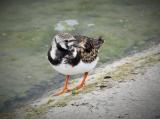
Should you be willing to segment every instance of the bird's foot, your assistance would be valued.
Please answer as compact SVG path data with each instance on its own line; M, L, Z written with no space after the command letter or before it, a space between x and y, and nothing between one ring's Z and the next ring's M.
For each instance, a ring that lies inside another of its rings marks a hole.
M54 94L54 96L59 96L70 91L68 88L66 88L61 91Z
M85 84L79 84L79 85L72 89L72 95L78 94L79 91L77 91L85 86Z
M73 89L77 90L83 88L85 85L85 83L82 83L80 84Z

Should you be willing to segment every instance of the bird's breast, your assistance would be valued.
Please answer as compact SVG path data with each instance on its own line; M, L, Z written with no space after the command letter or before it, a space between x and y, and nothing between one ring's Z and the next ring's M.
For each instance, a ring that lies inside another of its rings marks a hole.
M86 72L88 72L94 68L95 68L96 65L99 59L98 56L93 62L89 63L85 63L81 60L76 66L74 66L67 64L63 61L62 60L61 64L57 65L52 65L55 70L62 74L67 75L74 75Z

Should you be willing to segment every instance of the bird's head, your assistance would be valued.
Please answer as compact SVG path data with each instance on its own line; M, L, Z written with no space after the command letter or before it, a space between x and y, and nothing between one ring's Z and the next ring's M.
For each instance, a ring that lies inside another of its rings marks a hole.
M99 49L102 45L104 42L104 41L101 36L99 37L98 38L93 40L93 44L95 48Z
M75 46L73 45L77 44L77 42L75 38L71 35L68 33L60 33L56 35L53 40L52 45L56 45L56 47L60 50L70 50Z

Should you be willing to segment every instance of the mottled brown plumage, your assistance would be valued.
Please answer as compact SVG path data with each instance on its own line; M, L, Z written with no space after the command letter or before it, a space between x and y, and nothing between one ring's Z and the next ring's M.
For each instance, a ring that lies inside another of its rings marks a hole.
M99 49L103 43L104 42L101 38L100 36L98 39L96 39L90 38L85 36L77 35L79 36L74 36L75 39L78 40L78 44L82 47L78 49L80 50L79 51L81 56L80 56L82 61L85 63L90 63L96 59L98 54Z

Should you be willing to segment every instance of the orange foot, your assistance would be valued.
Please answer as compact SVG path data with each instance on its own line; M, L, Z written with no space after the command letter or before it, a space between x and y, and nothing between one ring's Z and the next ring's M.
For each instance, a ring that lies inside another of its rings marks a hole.
M80 83L82 84L78 84L75 89L77 90L80 89L85 86L85 83Z
M67 89L64 89L61 91L54 94L54 96L58 96L70 91L70 90L66 88Z
M70 91L68 88L68 82L70 78L69 74L68 76L67 74L64 86L62 91L59 92L54 94L54 96L58 96Z
M85 74L84 72L83 80L77 85L79 86L77 86L72 90L76 90L80 89L85 86L85 81L88 75L88 72L86 72Z

